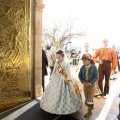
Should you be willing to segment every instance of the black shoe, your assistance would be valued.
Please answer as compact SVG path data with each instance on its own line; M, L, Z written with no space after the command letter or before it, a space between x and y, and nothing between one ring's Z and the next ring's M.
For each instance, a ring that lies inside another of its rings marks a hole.
M84 117L85 119L87 116L87 114L85 114ZM92 116L92 113L91 114Z
M95 97L99 96L97 95L93 96Z
M110 78L110 80L114 80L118 78Z

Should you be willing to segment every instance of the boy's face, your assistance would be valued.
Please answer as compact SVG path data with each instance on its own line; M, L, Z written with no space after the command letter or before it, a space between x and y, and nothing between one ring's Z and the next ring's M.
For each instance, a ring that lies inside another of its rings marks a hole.
M83 63L85 66L90 65L90 60L86 59L82 59Z

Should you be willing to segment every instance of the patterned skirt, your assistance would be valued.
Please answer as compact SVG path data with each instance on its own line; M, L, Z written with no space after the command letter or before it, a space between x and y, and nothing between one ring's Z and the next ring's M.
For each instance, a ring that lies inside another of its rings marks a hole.
M79 96L78 97L78 93L77 95L75 91L71 86L71 84L67 85L65 83L65 79L61 76L62 77L58 76L54 76L53 78L55 79L51 79L41 99L40 103L40 107L44 110L48 112L53 114L57 114L61 115L70 114L75 112L81 109L83 105L83 103Z

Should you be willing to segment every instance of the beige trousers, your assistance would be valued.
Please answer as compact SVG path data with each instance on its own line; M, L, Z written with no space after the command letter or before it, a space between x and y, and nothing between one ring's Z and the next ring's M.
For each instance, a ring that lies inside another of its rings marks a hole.
M88 87L84 87L85 101L86 102L92 102L95 94L95 84L92 85Z

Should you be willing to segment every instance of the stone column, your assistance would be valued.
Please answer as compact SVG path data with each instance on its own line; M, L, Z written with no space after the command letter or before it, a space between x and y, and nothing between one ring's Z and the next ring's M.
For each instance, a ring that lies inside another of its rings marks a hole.
M34 83L35 87L34 85L35 93L35 98L36 98L41 96L43 91L42 90L42 10L44 7L43 3L42 5L42 0L36 0L35 5L35 14L34 19L35 17L34 21L35 25L34 28L35 26L34 38L35 42L34 40L34 51L35 49L34 54L34 65L35 63L34 68Z

